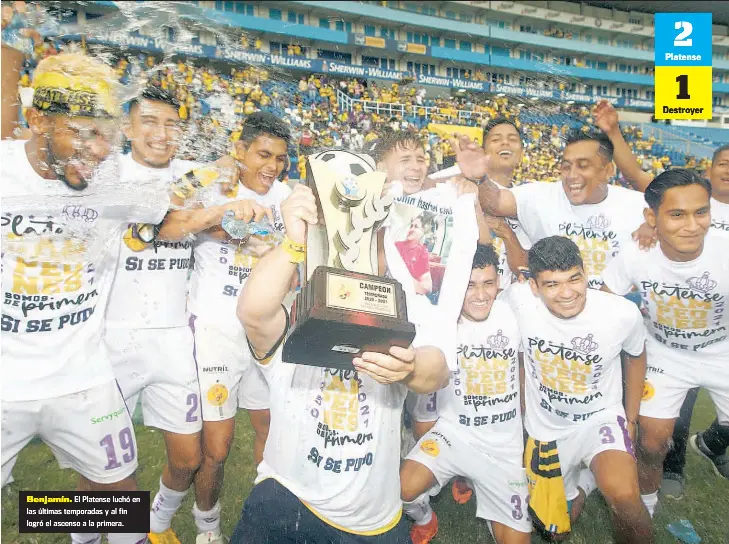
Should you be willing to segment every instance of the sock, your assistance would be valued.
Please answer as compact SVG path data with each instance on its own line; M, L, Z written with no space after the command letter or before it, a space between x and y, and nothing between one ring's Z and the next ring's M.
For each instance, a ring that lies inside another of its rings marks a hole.
M426 491L411 502L407 502L403 501L403 511L414 521L416 525L425 525L431 521L433 513L429 501L429 496Z
M72 544L102 544L101 534L87 533L71 533L71 540Z
M150 515L150 533L164 533L171 525L171 521L174 515L180 507L183 500L187 493L187 490L182 492L173 490L166 487L160 478L160 487L158 492L154 498Z
M107 534L108 544L144 544L148 542L146 534L142 533L111 533Z
M578 485L585 493L587 498L593 490L594 491L597 487L596 481L590 469L582 469L578 477Z
M219 500L210 511L202 511L198 509L197 503L194 504L192 511L199 534L209 532L220 532L220 516L221 508Z
M658 501L658 491L648 494L642 494L641 498L649 513L652 519L653 518Z

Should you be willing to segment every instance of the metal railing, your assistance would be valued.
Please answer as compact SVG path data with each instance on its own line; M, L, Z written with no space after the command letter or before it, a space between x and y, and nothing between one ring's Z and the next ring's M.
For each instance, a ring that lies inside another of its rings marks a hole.
M639 126L642 132L644 141L651 137L653 137L657 143L674 149L687 155L692 155L698 158L708 158L712 156L714 149L709 146L692 140L674 132L669 129L664 129L648 124L640 124Z
M424 110L423 118L429 119L434 115L438 115L461 122L469 122L476 119L480 124L488 115L487 113L464 110L455 110L452 108L442 108L434 106L423 106L415 104L389 103L353 98L342 91L337 89L337 102L340 111L349 111L353 110L355 104L359 104L365 112L381 115L388 115L391 117L399 115L403 118L408 115L413 116L420 116L420 110ZM409 107L411 111L407 111Z

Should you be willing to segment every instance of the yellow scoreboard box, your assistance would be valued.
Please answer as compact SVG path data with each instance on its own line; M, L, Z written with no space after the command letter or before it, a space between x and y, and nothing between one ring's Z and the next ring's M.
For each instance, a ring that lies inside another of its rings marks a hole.
M670 119L683 120L712 119L712 13L656 13L655 18L655 117L659 120Z

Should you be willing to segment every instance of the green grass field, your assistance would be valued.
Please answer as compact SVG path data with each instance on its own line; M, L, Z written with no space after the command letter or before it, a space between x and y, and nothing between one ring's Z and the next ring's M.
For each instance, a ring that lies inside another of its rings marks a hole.
M683 501L662 503L655 519L659 543L665 544L677 542L665 528L667 524L682 519L690 520L703 540L702 544L729 544L729 482L716 476L707 462L701 459L689 448L687 463L687 491ZM17 531L18 490L70 490L75 488L76 479L72 471L60 471L49 449L44 444L33 444L23 451L14 471L15 482L2 491L2 543L7 544L47 544L70 541L66 535L19 535ZM224 532L229 535L233 530L244 501L250 490L255 473L252 461L252 431L245 414L240 413L238 417L235 443L226 467L226 479L222 501L223 507L222 516ZM492 541L487 526L475 518L475 501L463 506L455 505L447 488L434 502L434 509L439 514L440 532L433 544L487 543ZM593 492L570 540L573 544L600 544L612 542L607 508L598 493ZM138 479L141 489L156 490L160 473L164 462L164 447L161 434L157 431L139 427L137 432L140 461ZM183 544L194 543L195 529L190 511L193 501L190 493L172 524ZM696 406L692 426L692 430L700 430L709 425L715 416L714 409L707 395L702 391ZM540 538L534 537L533 542L541 542Z

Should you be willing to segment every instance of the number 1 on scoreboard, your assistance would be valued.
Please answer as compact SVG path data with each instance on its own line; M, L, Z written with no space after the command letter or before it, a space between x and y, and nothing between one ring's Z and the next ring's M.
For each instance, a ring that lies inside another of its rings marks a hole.
M687 100L691 98L690 94L688 92L688 74L683 74L676 77L676 82L678 82L679 91L675 98L681 100Z

